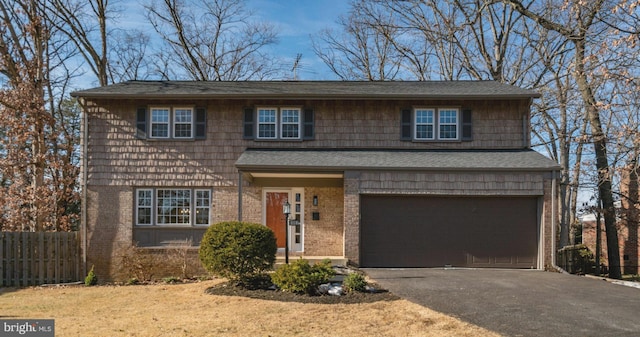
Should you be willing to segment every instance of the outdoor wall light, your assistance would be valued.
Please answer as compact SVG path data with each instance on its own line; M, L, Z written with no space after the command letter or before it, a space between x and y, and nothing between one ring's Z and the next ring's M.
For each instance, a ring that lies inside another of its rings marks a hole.
M289 216L291 213L291 206L287 199L283 205L283 213L285 216L285 227L284 225L285 231L285 263L288 264L289 262L289 230L288 225L289 221L288 220Z
M314 195L313 198L313 206L318 206L318 196Z

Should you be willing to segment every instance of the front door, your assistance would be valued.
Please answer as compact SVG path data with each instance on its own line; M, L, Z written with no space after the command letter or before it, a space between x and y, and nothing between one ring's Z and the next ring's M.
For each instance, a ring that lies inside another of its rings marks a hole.
M266 225L275 232L276 239L278 248L285 248L286 244L285 221L285 217L283 213L283 204L289 199L289 192L266 192Z

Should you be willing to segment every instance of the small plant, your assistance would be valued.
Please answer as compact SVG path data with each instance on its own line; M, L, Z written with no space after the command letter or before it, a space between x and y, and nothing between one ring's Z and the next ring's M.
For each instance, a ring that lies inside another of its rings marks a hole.
M137 278L133 277L127 280L126 285L136 285L140 283L140 282Z
M199 257L205 269L215 275L227 278L238 285L242 286L250 282L253 277L273 268L277 249L275 235L272 230L265 226L253 223L237 222L222 222L209 227L202 238L199 250Z
M271 276L272 282L277 286L284 291L288 291L296 293L305 293L311 295L316 294L319 285L328 281L335 273L331 267L331 263L328 259L311 266L307 260L303 259L299 259L290 264L281 266Z
M85 278L84 282L86 286L93 286L97 284L98 283L98 279L94 271L94 267L93 264L89 272Z
M343 281L343 287L346 292L351 292L355 291L360 292L364 292L366 289L367 283L364 276L359 273L349 273Z
M172 284L178 283L180 282L180 278L172 276L168 277L166 277L161 280L165 283Z

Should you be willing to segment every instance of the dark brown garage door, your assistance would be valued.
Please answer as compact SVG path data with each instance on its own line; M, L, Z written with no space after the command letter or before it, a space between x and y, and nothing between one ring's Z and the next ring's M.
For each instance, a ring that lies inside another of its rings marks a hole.
M361 243L360 262L363 267L441 267L447 265L465 267L536 268L537 252L537 199L532 197L416 197L364 195L361 199Z

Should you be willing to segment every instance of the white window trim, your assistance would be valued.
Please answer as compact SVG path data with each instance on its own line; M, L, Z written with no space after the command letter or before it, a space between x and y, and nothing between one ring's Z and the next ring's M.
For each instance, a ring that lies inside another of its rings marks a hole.
M413 109L412 119L413 135L413 141L445 141L453 142L461 140L461 109L458 107L448 107L445 106L436 108L432 107L418 107ZM417 110L430 110L434 112L434 119L433 124L426 124L422 123L419 125L433 125L433 138L417 138ZM440 132L440 110L454 110L456 113L456 124L451 124L447 123L442 125L456 125L456 138L442 138Z
M269 140L278 139L279 131L279 109L276 107L258 107L256 111L257 111L256 117L257 121L257 129L256 131L257 135L257 139L267 139ZM275 111L275 119L274 123L268 123L260 121L260 110L269 111ZM272 137L265 137L260 135L260 125L271 125L273 124L275 125L274 136Z
M140 189L136 189L136 203L135 212L136 210L135 218L135 222L136 226L143 226L147 227L149 226L153 226L154 222L154 190L152 189L146 188L142 188ZM151 219L149 224L142 224L138 222L139 218L139 211L141 208L150 209L150 215ZM147 207L148 206L141 207L139 203L140 197L140 192L145 192L147 191L151 192L151 205Z
M177 226L181 227L188 226L192 226L193 222L192 216L193 214L192 207L193 209L193 189L187 188L156 188L154 197L155 207L155 224L158 226ZM190 191L189 202L189 210L188 208L189 213L188 217L189 223L160 223L159 220L161 216L158 211L159 206L158 197L158 190L169 191Z
M292 107L284 106L280 107L268 106L261 107L256 107L256 118L257 122L256 133L256 139L263 140L301 140L302 138L303 127L302 120L303 116L303 112L301 107ZM274 123L264 123L260 122L260 110L275 110L275 133L274 137L268 137L260 136L260 125L271 125ZM293 110L298 112L298 123L283 123L282 117L282 110ZM298 137L284 137L282 133L283 133L283 124L292 125L297 125L298 129Z
M414 139L417 140L435 140L436 134L437 134L436 125L437 125L436 120L438 116L437 109L433 108L415 108L414 111L413 117ZM432 133L432 137L426 138L417 138L418 132L418 125L431 125L433 129ZM418 116L417 111L431 111L433 114L433 123L418 123L417 120Z
M191 140L195 139L195 106L151 106L149 109L149 120L148 124L149 132L148 130L149 139L170 139L187 140ZM174 134L176 133L175 126L177 124L187 124L185 123L176 123L176 117L175 110L191 110L191 120L190 125L191 135L188 137L178 137ZM168 118L168 122L166 125L168 125L168 130L166 137L153 136L153 124L160 124L165 125L164 123L153 123L153 110L168 110L169 114Z
M279 134L281 139L290 140L296 140L301 139L301 130L302 112L300 108L292 107L280 107L279 110L279 123L280 134ZM297 123L289 123L288 121L286 124L283 120L284 116L283 115L283 110L293 111L297 112L298 119ZM298 133L298 137L286 137L283 135L284 131L284 124L289 125L297 125Z
M178 139L193 139L195 130L194 129L195 114L194 107L179 106L181 107L174 107L171 109L172 123L170 128L172 132L173 138ZM190 136L186 137L180 137L176 135L176 131L175 124L189 124L190 126ZM181 122L179 123L176 120L177 115L175 110L189 110L191 114L191 121L188 123Z
M135 188L135 216L134 223L136 227L207 227L211 225L213 191L208 188L178 188L174 187L168 188L159 187L155 188ZM179 190L183 191L187 190L190 192L189 219L189 223L158 223L159 216L158 213L158 190ZM139 191L151 191L151 224L139 224L138 219L140 207L139 206ZM209 209L208 224L196 224L195 214L197 210L202 208ZM196 197L198 191L206 191L209 196L209 203L206 207L196 206Z
M446 107L448 108L438 108L438 113L437 115L438 119L437 123L438 123L437 133L438 137L439 140L452 141L459 140L460 138L460 109L456 108L450 108ZM456 133L454 138L444 138L441 136L440 127L442 125L455 125L456 127ZM440 123L440 116L441 118L440 112L444 110L445 111L454 111L455 113L456 123Z
M205 227L210 225L211 223L211 209L212 197L212 193L210 189L194 189L193 192L193 225L196 226L200 227L205 226ZM196 216L197 212L200 209L207 209L208 211L208 216L207 223L205 224L198 224L196 220ZM197 196L198 192L207 192L208 194L208 204L206 207L198 206L197 203Z
M150 107L149 112L149 134L150 138L159 139L167 139L171 138L172 130L171 124L172 118L172 112L170 107L162 106L156 106L154 107ZM154 110L168 110L168 119L167 123L159 123L153 121L153 114ZM167 125L167 137L153 136L153 125Z

